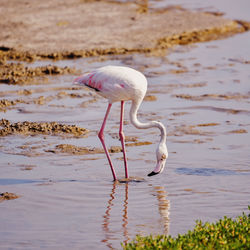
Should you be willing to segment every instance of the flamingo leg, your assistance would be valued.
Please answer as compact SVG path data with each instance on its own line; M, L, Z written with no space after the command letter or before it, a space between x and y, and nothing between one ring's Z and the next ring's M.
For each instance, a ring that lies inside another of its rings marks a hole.
M123 132L123 125L124 109L124 101L121 101L121 106L120 121L120 125L119 134L122 146L124 162L125 172L125 178L128 178L128 174L127 161L126 155L125 144L124 142L125 136Z
M116 176L111 160L110 156L105 144L104 137L104 131L106 123L107 118L109 114L112 104L110 103L109 103L104 119L100 130L98 134L98 136L102 144L106 155L110 166L114 181L117 180Z

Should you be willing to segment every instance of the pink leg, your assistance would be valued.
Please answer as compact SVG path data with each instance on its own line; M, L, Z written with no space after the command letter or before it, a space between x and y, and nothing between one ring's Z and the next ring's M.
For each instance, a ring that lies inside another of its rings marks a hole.
M120 127L119 134L122 146L124 160L125 172L125 178L128 178L128 173L127 162L126 153L124 140L125 138L123 131L123 123L124 107L124 101L121 101L121 106L120 123Z
M102 144L106 155L111 168L112 173L114 181L117 180L116 176L111 160L110 156L105 144L104 137L104 130L106 123L107 118L109 114L112 104L110 102L109 104L105 115L102 126L98 134L98 136Z

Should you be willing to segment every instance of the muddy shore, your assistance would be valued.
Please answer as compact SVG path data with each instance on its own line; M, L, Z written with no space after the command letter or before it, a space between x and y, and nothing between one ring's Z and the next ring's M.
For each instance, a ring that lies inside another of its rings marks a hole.
M43 58L58 59L85 57L102 55L119 54L124 54L136 52L157 53L162 50L177 44L186 44L216 39L249 29L249 22L229 20L224 18L216 13L191 12L184 9L179 6L172 6L162 9L151 9L141 1L136 3L124 3L112 1L106 1L70 0L64 3L58 0L52 2L47 0L42 2L37 0L31 1L9 1L5 0L1 2L0 15L0 23L1 27L0 40L0 60L8 59L35 60Z

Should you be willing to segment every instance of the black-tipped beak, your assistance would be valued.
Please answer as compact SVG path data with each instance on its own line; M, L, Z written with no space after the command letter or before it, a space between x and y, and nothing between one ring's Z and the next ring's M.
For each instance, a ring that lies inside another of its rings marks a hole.
M159 172L155 172L153 171L147 175L150 177L158 174L159 174Z

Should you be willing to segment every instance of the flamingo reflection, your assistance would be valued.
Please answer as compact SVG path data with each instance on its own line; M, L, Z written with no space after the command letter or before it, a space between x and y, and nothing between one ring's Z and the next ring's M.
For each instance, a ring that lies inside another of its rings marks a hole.
M161 221L163 225L164 229L164 234L167 235L169 234L169 227L170 221L169 217L170 209L170 201L165 197L167 197L167 193L162 186L157 186L153 188L156 192L156 197L157 195L159 213L161 217Z
M103 217L103 222L102 226L104 234L104 239L101 241L106 244L107 247L111 249L116 249L111 242L117 240L117 231L112 230L112 218L111 213L115 203L116 193L118 187L124 188L124 195L121 212L122 216L122 221L121 225L122 227L123 243L126 244L130 240L128 228L128 190L129 184L128 182L124 183L121 183L117 181L113 183L111 191L104 216ZM167 235L169 232L169 226L170 222L169 217L170 202L167 198L167 193L162 186L154 186L153 189L153 193L156 197L158 202L158 210L161 218L160 222L163 226L163 233ZM132 239L136 235L131 235ZM116 198L119 199L120 195Z

